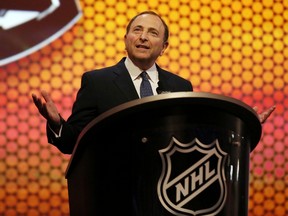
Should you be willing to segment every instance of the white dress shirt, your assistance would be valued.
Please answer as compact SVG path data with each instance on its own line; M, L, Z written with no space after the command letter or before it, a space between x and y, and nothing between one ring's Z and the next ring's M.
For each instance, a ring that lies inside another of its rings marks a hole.
M140 98L140 86L142 79L140 76L140 75L142 72L142 70L136 66L134 64L128 56L125 60L125 65L130 75L135 87L137 92ZM144 70L147 72L149 81L151 85L152 89L154 95L157 95L156 88L158 87L158 83L159 79L158 72L156 66L156 64L153 64L153 66L147 70Z

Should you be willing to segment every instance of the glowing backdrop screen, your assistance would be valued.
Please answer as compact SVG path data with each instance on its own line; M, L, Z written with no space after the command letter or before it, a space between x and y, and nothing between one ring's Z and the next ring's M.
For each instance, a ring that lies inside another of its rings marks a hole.
M80 3L83 14L82 18L65 33L54 41L35 52L14 62L1 66L0 71L0 214L5 216L24 215L32 216L39 215L60 216L69 215L67 184L64 175L70 156L61 154L57 149L47 143L44 120L38 113L31 100L31 93L39 94L40 89L48 91L65 119L69 116L76 93L80 86L81 75L86 71L111 65L119 61L125 54L123 39L127 22L136 14L145 10L153 10L160 14L167 22L171 31L168 51L157 60L159 65L191 81L196 92L207 92L218 93L236 98L252 106L257 106L262 110L276 104L277 109L263 126L263 135L257 147L251 154L249 216L288 216L288 98L288 1L284 0L241 1L227 0L218 1L214 0L150 0L146 1L138 0L121 1L111 0L104 1L88 0L81 0Z

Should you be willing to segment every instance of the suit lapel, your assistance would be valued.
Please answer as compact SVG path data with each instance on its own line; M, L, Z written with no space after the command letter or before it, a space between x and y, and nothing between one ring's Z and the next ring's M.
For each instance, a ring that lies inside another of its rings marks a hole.
M173 83L171 83L171 80L169 75L166 71L161 68L156 64L157 69L158 71L159 81L158 85L160 86L161 84L161 90L168 91L172 91L173 87Z
M116 65L115 70L114 72L116 76L115 75L114 83L125 96L127 99L128 100L140 99L139 98L139 97L132 80L126 67L124 63L125 59L126 58L122 58L122 60Z

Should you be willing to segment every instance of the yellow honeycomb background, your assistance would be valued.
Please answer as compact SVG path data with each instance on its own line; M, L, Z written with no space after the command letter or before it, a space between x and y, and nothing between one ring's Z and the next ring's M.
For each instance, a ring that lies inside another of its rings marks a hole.
M83 16L80 21L62 36L40 50L18 61L0 67L0 215L11 216L25 215L30 216L69 216L67 184L64 175L70 156L61 154L57 149L47 143L44 120L38 113L31 100L31 93L39 94L40 88L48 91L57 105L64 119L69 116L76 93L80 86L81 75L86 71L116 64L125 54L123 39L127 22L136 14L145 10L153 10L160 14L171 28L170 45L165 55L158 59L159 65L191 81L195 91L218 93L236 98L252 106L258 106L261 111L275 104L278 108L263 126L263 135L257 147L251 154L249 216L288 216L288 73L288 0L171 0L126 0L80 0Z

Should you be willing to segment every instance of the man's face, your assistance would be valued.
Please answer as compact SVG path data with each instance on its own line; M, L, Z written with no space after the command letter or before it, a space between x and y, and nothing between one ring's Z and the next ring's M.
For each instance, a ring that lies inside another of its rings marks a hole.
M164 26L159 17L149 14L143 14L136 18L131 25L129 32L125 36L125 43L127 52L129 57L137 66L145 64L148 68L152 66L158 57L163 54L168 45L167 41L164 44L164 33L165 31Z

